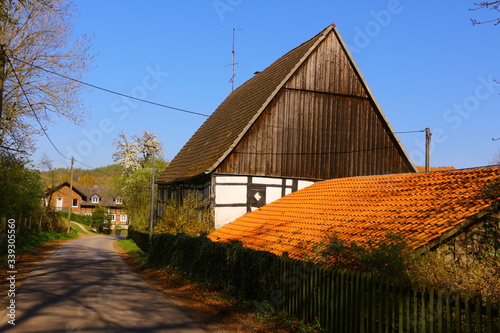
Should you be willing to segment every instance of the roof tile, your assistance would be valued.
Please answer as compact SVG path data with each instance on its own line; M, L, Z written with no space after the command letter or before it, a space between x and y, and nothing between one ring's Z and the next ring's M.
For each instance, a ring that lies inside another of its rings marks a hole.
M396 231L408 239L414 248L419 248L486 208L496 199L489 199L483 196L482 191L489 182L500 178L500 167L481 168L421 173L358 177L335 179L317 183L280 199L242 217L214 232L208 237L215 241L241 240L245 246L278 254L285 252L299 259L316 244L326 240L334 231L342 240L362 241L376 235L384 235L387 230Z

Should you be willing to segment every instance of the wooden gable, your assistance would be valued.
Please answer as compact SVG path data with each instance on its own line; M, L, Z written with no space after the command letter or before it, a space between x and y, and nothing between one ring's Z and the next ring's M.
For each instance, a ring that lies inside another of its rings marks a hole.
M311 51L281 86L272 99L228 156L216 169L216 173L233 174L244 174L315 179L327 179L363 175L415 172L415 169L371 93L334 26L326 29L313 47Z
M335 27L331 25L314 37L290 51L230 94L184 146L156 181L160 184L178 183L212 173L282 177L323 180L329 178L388 173L416 172L414 167L372 95Z

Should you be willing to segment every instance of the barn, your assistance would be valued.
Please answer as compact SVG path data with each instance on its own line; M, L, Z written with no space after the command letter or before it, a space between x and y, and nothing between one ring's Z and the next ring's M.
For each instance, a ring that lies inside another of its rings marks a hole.
M198 191L209 199L214 212L215 227L219 228L241 216L284 196L322 180L346 177L387 174L412 173L416 170L366 83L335 26L331 25L315 36L287 53L232 92L194 134L157 179L160 201L179 200L190 190Z

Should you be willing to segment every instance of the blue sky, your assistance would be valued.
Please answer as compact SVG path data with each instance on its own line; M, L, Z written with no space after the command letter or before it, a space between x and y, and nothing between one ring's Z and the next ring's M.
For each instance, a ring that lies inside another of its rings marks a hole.
M240 85L284 54L315 35L331 23L335 23L374 95L396 132L417 131L429 127L433 133L431 166L453 166L460 168L488 165L500 148L500 142L491 139L500 137L500 85L493 82L500 79L499 35L500 27L489 24L473 26L469 18L484 19L493 18L495 13L484 11L471 12L474 0L447 0L435 2L419 0L349 1L316 0L307 2L291 0L283 1L219 0L176 1L87 0L76 2L80 15L75 24L75 33L93 35L94 68L85 75L85 81L105 88L159 103L210 115L230 92L232 33L221 29L244 29L236 33L236 86ZM97 90L85 88L81 96L90 116L83 128L63 122L49 125L49 135L61 152L94 167L112 164L113 141L122 130L130 136L147 130L156 133L165 148L165 159L171 160L206 118L138 102ZM423 165L425 133L397 134L416 165ZM44 152L52 159L56 167L66 167L70 163L58 154L45 137L40 137L32 159L36 164Z

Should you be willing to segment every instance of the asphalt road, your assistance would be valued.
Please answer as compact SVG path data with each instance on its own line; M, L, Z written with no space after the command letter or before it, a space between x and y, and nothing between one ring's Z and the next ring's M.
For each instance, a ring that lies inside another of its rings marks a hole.
M188 310L175 305L168 297L152 288L127 266L111 245L117 237L98 236L78 239L68 243L31 273L15 296L16 311L15 326L6 323L9 319L4 312L1 323L0 332L21 332L25 333L38 332L189 332L206 332L193 323L186 314Z

